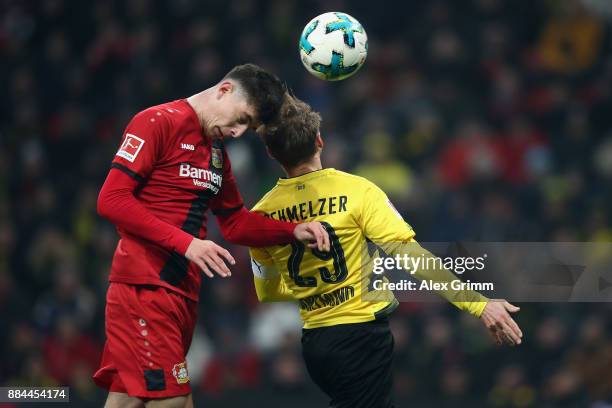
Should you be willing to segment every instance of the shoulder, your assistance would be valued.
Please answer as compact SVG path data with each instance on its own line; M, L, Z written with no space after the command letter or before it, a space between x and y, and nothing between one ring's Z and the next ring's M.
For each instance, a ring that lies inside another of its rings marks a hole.
M190 129L194 126L192 117L186 106L178 101L171 102L146 108L135 114L128 125L127 131L138 134L141 133L147 138L153 137L156 138L161 138L165 140L182 134L186 129Z
M145 128L153 129L168 125L169 119L163 111L156 107L149 107L139 112L134 115L130 122L130 126L147 127Z
M384 191L378 187L375 183L364 177L336 170L330 176L335 178L334 183L338 187L337 190L342 191L348 196L351 203L352 212L353 216L359 219L365 210L387 202L388 198Z
M187 122L192 120L190 111L188 106L180 100L174 101L158 105L152 106L142 110L134 115L133 120L146 121L152 124L162 125L166 124L171 125L178 125L183 122Z
M261 212L268 212L270 204L278 201L277 198L279 191L279 187L280 186L276 185L271 189L253 206L252 211Z
M343 185L349 186L354 189L357 189L361 191L365 191L373 189L380 190L378 186L366 178L364 177L349 173L338 170L334 170L331 174L337 181L343 183Z

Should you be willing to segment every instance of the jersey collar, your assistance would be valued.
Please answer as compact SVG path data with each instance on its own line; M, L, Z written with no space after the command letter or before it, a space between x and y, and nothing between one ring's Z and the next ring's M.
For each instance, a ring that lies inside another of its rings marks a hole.
M290 185L294 184L303 183L307 181L330 174L330 173L335 172L335 168L325 168L316 170L294 177L283 177L278 179L277 185Z

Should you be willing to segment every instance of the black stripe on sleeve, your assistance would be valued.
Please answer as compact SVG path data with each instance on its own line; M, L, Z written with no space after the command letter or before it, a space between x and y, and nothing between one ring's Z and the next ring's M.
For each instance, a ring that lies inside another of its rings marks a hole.
M125 173L132 178L139 182L143 182L144 178L135 172L126 167L125 166L118 163L112 163L110 168L114 168L119 170Z
M224 208L212 210L212 213L216 216L227 216L241 209L244 205L241 205L236 207L230 208Z

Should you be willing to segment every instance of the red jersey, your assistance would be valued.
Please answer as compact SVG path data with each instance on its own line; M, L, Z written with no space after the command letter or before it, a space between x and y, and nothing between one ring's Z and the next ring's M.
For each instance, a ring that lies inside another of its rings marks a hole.
M160 245L131 234L118 226L120 239L113 258L110 281L132 284L151 284L166 287L197 301L201 280L199 267L187 260L183 255L193 236L203 239L206 235L207 209L211 209L213 213L225 215L241 209L243 205L222 140L211 140L204 136L196 113L186 100L179 100L149 108L137 114L127 126L119 149L111 166L125 173L140 183L134 195L141 205L156 217L185 231L190 236L182 239L181 250L169 250Z

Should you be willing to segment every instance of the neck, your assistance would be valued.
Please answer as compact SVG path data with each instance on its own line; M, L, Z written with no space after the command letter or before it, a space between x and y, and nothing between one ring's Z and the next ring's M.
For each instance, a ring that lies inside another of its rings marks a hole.
M204 113L204 107L207 103L207 101L210 97L211 89L207 89L203 91L191 96L186 99L195 112L199 122L202 129L208 129L207 122Z
M294 167L290 168L285 168L285 171L288 177L297 177L305 174L311 172L322 169L321 158L317 155L307 162L302 163Z

